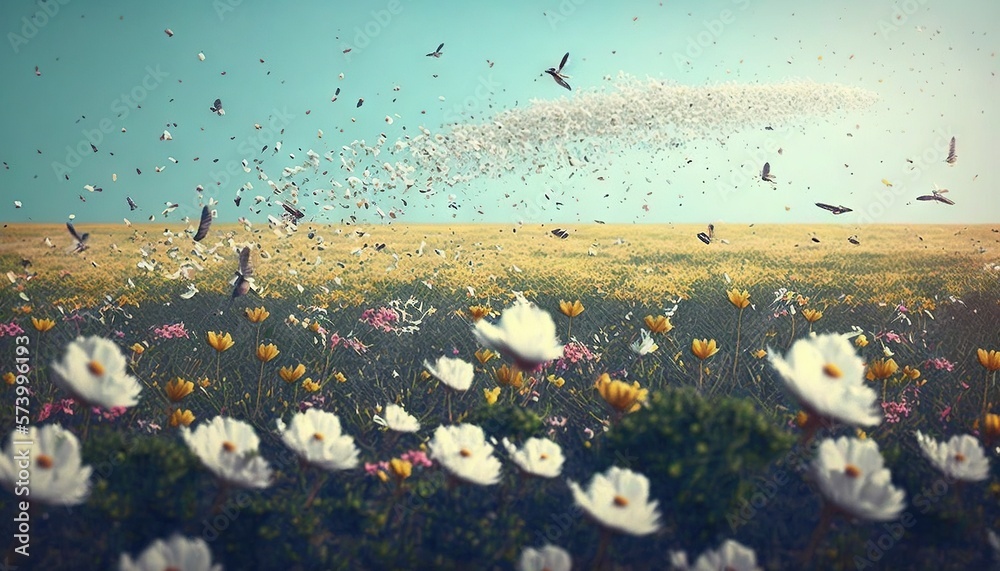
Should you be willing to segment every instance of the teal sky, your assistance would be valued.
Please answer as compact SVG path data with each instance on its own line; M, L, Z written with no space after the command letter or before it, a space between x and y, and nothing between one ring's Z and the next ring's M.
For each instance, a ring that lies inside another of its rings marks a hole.
M256 194L277 199L255 173L244 174L239 161L260 159L263 170L276 181L284 167L302 163L309 148L321 154L363 138L371 144L384 132L389 142L455 121L478 122L499 111L606 87L605 77L625 73L699 86L728 82L771 84L794 80L834 82L875 92L880 100L868 111L803 118L801 124L773 131L738 129L717 133L727 143L694 139L674 148L615 150L600 173L581 168L572 179L525 166L524 173L441 188L429 197L412 190L377 201L383 212L396 207L399 222L524 222L763 223L773 222L1000 223L997 193L997 31L1000 3L990 0L949 3L938 0L801 3L753 0L611 2L598 0L476 2L401 0L390 2L268 2L245 0L155 2L41 0L3 2L0 11L6 43L0 51L5 97L0 116L9 133L0 144L0 220L61 222L72 214L79 223L162 220L165 202L182 205L167 221L195 215L201 200L217 199L220 221L245 216L256 223L281 212L272 205L256 215L248 210ZM310 220L336 222L350 215L376 222L380 218L348 201L327 201L329 212L304 197L299 204ZM331 180L347 181L338 159L294 179L304 191L331 188ZM573 92L564 91L542 73L567 51ZM773 187L739 166L769 160L779 182ZM950 189L955 206L913 200L936 185ZM844 204L856 211L835 218L812 203ZM959 162L945 165L947 139L957 136ZM238 209L231 200L246 181L253 184ZM223 99L225 117L208 111L215 98ZM440 59L424 56L442 42L446 44ZM124 197L131 196L142 209L130 213ZM158 140L165 128L174 140ZM452 192L459 208L448 208Z

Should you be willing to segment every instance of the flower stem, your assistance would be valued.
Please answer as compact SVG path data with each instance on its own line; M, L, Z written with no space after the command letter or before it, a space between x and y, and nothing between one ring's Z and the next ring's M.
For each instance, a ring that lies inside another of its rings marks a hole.
M991 372L987 368L984 383L984 392L981 419L981 433L985 432L986 428L986 421L988 410L988 391L991 378Z
M328 475L324 473L317 478L305 503L304 509L310 508L322 486L326 482Z
M699 391L701 391L703 386L703 381L704 365L702 361L699 361L699 376L698 385Z
M733 367L733 382L736 382L737 371L737 367L740 354L741 328L741 324L743 311L742 307L739 312L737 327L737 338L736 342L734 362Z
M217 354L216 379L215 377L216 382L220 382L221 381L220 374L220 369L221 353L217 351Z
M210 515L217 515L221 510L228 496L229 487L227 483L220 480L219 485L219 489L210 510Z
M260 401L261 399L262 382L264 366L264 362L261 360L260 372L258 382L258 387L257 394L256 403L254 411L255 418L259 412Z
M573 318L572 316L568 316L570 317L568 318L569 322L567 334L567 340L571 340L571 334Z
M599 545L594 560L594 565L593 567L594 571L599 571L604 567L604 563L607 556L607 552L611 539L611 532L603 527L600 533Z
M815 553L821 541L827 534L831 525L834 512L826 502L825 502L820 515L820 519L810 539L808 546L802 556L802 562L811 564L815 562Z

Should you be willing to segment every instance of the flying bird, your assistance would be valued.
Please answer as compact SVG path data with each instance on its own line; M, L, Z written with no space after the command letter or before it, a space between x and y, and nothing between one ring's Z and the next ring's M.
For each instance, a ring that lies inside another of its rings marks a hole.
M953 205L956 203L942 195L950 191L947 189L940 189L935 184L935 188L930 195L922 195L917 197L917 200L926 201L937 201L949 205Z
M253 287L253 267L250 261L250 250L249 246L245 246L240 253L239 260L239 267L231 283L234 287L232 294L232 298L240 297L247 294L249 290Z
M956 138L953 136L950 141L949 152L946 161L949 165L953 165L957 162L956 145Z
M209 207L206 204L203 208L198 229L193 238L197 243L207 236L213 219L212 213Z
M842 206L835 206L823 203L815 203L816 206L829 211L835 215L839 215L845 213L854 211L852 209Z
M87 242L89 238L89 233L79 234L72 223L67 222L66 226L69 232L76 242L73 249L74 253L82 252L88 248Z
M222 105L221 99L217 98L214 102L210 110L220 116L226 115Z
M569 53L567 52L563 57L558 68L550 68L544 71L548 74L553 77L556 83L568 90L572 89L566 80L571 77L562 73L562 70L568 61Z
M427 57L432 57L439 58L442 54L442 50L444 46L444 43L441 43L437 48L437 49L430 53L426 54Z
M558 228L551 231L551 233L555 236L561 239L566 239L569 237L569 233L562 229Z
M847 238L848 242L855 245L860 245L860 241L858 239L857 235L853 235Z
M761 179L768 182L774 183L776 179L775 175L771 174L769 162L765 162L762 169L761 174Z
M138 207L136 203L131 198L127 196L126 199L131 211L135 211Z

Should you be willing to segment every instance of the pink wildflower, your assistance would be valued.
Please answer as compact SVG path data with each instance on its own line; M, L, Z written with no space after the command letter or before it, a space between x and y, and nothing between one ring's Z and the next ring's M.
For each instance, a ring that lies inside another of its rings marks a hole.
M418 450L412 450L402 454L400 459L411 462L415 466L431 467L433 463L429 458L424 451Z

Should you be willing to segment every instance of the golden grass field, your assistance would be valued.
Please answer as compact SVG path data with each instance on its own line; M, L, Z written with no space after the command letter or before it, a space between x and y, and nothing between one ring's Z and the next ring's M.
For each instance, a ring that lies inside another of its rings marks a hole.
M180 294L186 287L186 279L165 279L186 260L197 260L204 268L191 280L201 292L224 292L237 263L236 245L253 243L255 266L263 297L297 297L300 284L317 305L362 303L366 297L424 281L444 291L456 292L475 287L476 297L490 298L516 290L544 289L548 295L580 295L649 302L676 296L688 297L699 284L722 283L726 274L738 288L808 288L829 295L851 294L858 302L908 302L974 292L998 296L1000 235L994 226L886 225L857 228L838 225L718 225L714 243L705 245L694 236L705 228L691 225L563 225L571 234L565 241L549 234L554 225L526 225L516 230L505 225L379 225L363 226L301 225L295 235L278 237L263 225L249 230L240 225L216 225L202 244L208 249L219 246L205 262L191 256L192 242L180 223L122 225L80 225L80 232L90 232L90 248L81 254L66 253L73 242L62 224L10 224L0 233L0 261L4 271L21 272L20 259L30 260L40 282L72 284L70 295L61 286L49 291L63 302L85 306L122 290L128 277L140 286L127 295L135 302ZM152 272L136 267L142 247L158 265ZM168 241L165 230L180 234ZM857 234L860 246L846 241ZM54 248L42 243L49 236ZM424 241L423 256L416 253Z

